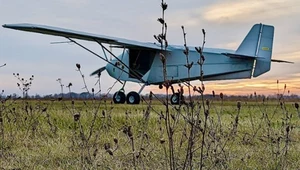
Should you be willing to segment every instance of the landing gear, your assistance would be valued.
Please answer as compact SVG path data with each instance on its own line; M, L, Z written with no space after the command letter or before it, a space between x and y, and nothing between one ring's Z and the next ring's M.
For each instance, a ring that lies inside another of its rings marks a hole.
M127 94L127 104L139 104L140 102L140 95L136 92L133 91Z
M124 104L126 100L127 105L128 104L139 104L141 99L140 96L140 94L146 85L144 84L139 91L140 92L135 92L133 91L128 93L126 97L125 93L124 88L126 81L123 85L123 87L117 92L113 95L113 102L116 104Z
M115 104L124 104L126 99L125 93L123 91L120 91L116 92L113 96L113 100Z
M175 93L171 96L170 100L172 105L178 105L180 100L180 96L179 93Z

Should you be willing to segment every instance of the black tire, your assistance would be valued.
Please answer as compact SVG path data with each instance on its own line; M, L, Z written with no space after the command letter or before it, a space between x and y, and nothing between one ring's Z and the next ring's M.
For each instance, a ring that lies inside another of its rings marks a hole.
M115 104L124 104L126 99L125 93L121 91L116 92L113 96L113 100Z
M140 102L140 96L137 92L133 92L133 91L127 94L127 101L126 99L127 103L128 104L139 104Z
M172 105L178 105L180 100L180 98L179 93L175 93L171 96L170 101Z

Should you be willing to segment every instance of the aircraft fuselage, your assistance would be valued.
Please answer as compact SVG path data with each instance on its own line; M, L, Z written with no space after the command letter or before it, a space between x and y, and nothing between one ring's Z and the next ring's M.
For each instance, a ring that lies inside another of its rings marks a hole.
M200 79L200 66L197 62L201 58L197 50L191 49L188 57L189 63L194 63L190 71L190 75L188 75L188 70L186 66L187 63L186 56L183 52L183 47L177 46L170 46L167 51L159 52L161 51L141 50L134 50L136 51L127 50L117 58L123 62L122 64L115 59L111 62L116 65L107 64L106 68L110 76L123 81L131 81L141 83L143 82L136 77L142 78L148 84L160 84L164 83L163 66L160 56L160 52L164 54L166 58L166 71L167 75L166 79L171 81L174 83L178 83L190 80L196 80ZM254 60L248 60L236 58L231 58L223 54L226 53L235 53L231 50L217 49L204 49L205 61L202 67L205 81L210 80L238 79L247 78L251 78ZM126 64L130 69L130 70L122 65ZM135 74L132 74L134 70Z

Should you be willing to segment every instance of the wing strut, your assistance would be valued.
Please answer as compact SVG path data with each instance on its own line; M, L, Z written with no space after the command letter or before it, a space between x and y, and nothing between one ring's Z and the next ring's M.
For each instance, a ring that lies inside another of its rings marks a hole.
M112 65L115 65L107 59L107 57L105 58L103 57L91 50L74 40L68 37L64 37L70 40L72 42L89 52L103 60ZM104 46L100 43L97 40L96 42L102 47L103 51L104 51L104 50L109 52L110 54L114 56L114 58L115 58L127 68L130 70L131 70L128 66L119 59ZM134 77L141 81L142 83L146 83L142 78L141 76L136 75L135 71L134 73ZM124 69L121 70L129 75L129 72L124 70Z
M126 68L132 72L134 77L140 80L141 82L146 83L142 78L135 70L129 68L131 67L128 66L121 60L115 55L110 51L101 43L99 42L95 39L96 42L104 49L109 53L119 62L123 64ZM123 53L124 55L124 50Z

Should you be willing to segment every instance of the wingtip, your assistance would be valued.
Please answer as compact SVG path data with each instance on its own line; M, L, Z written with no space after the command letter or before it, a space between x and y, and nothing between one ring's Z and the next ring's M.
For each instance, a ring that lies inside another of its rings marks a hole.
M3 25L2 26L2 27L7 28L13 28L18 27L19 24L5 24Z
M7 28L12 28L12 24L6 24L2 25L2 27Z

